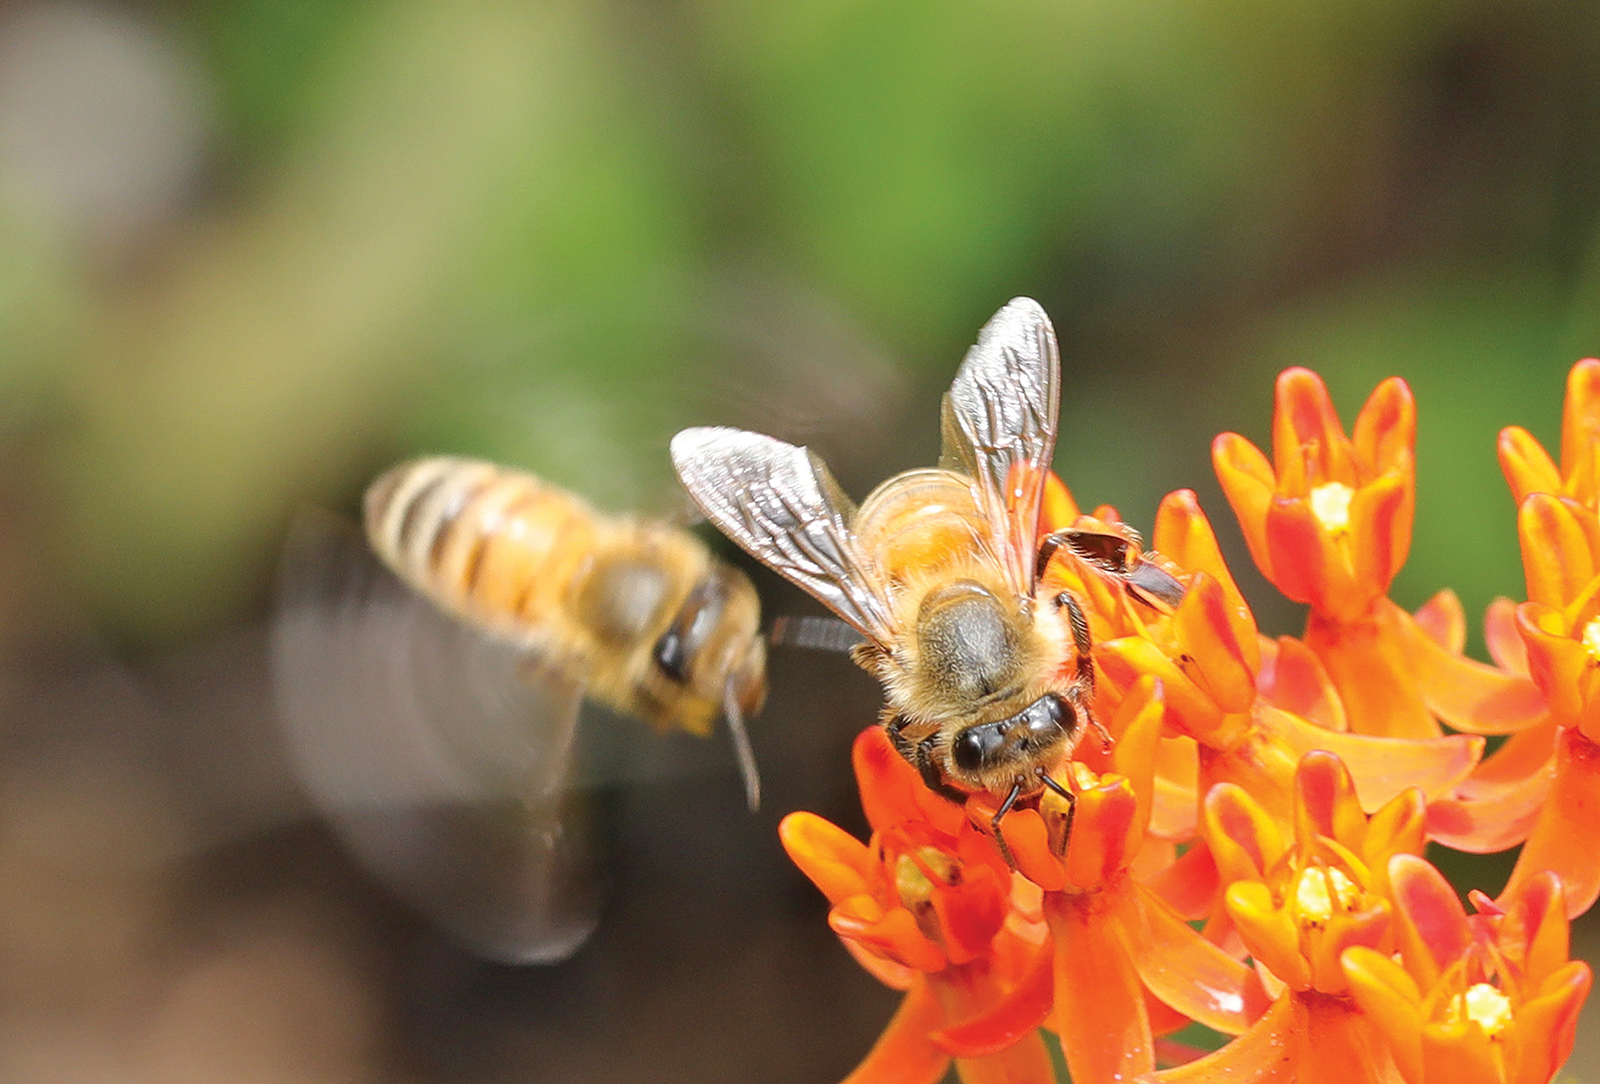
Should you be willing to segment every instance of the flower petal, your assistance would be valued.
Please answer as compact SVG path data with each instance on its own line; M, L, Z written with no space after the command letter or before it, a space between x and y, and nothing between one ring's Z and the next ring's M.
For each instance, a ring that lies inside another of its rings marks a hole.
M1138 800L1127 780L1119 776L1105 776L1100 784L1078 792L1076 807L1065 863L1068 882L1083 889L1100 885L1122 870L1136 851L1141 833L1137 831Z
M1338 757L1324 750L1312 750L1301 759L1295 774L1296 793L1294 826L1297 843L1303 849L1310 848L1318 834L1358 850L1367 832L1367 819L1359 803L1352 778Z
M1479 1025L1468 1020L1450 1023L1427 1021L1421 1030L1423 1057L1428 1081L1447 1081L1451 1084L1506 1084L1494 1044Z
M1452 654L1461 654L1464 650L1467 631L1464 610L1456 593L1448 588L1439 591L1413 614L1416 625L1434 642Z
M1548 712L1544 696L1536 685L1523 674L1494 668L1445 649L1417 625L1414 619L1401 608L1386 600L1379 603L1379 620L1392 630L1392 637L1428 708L1454 729L1468 733L1489 734L1513 733L1538 723Z
M1054 1003L1054 947L1046 944L1019 981L1003 998L976 1014L933 1034L932 1041L941 1049L954 1056L968 1058L995 1053L1008 1047L1046 1022Z
M1372 1022L1341 999L1313 997L1302 1000L1306 1020L1301 1033L1300 1075L1296 1084L1386 1084L1393 1080L1396 1070L1386 1045L1381 1042Z
M1341 962L1351 994L1386 1042L1402 1076L1408 1084L1423 1084L1424 1077L1421 1048L1421 1028L1423 1021L1420 990L1408 972L1386 954L1365 946L1353 946L1342 953Z
M1509 899L1530 879L1544 869L1557 873L1566 892L1567 914L1572 918L1586 911L1600 894L1600 749L1581 734L1569 730L1563 733L1557 747L1556 772L1550 793L1538 820L1521 852L1501 900Z
M1046 474L1040 521L1041 534L1067 528L1080 514L1079 507L1064 482L1053 471Z
M1415 445L1416 409L1414 397L1407 383L1399 377L1389 377L1376 387L1360 411L1352 430L1352 442L1357 454L1371 474L1380 474L1393 470L1410 460Z
M1501 669L1524 676L1529 676L1526 648L1516 628L1515 617L1516 603L1506 597L1499 597L1492 601L1486 611L1483 631L1486 647L1492 660Z
M1154 1070L1153 1039L1140 981L1122 937L1107 923L1102 900L1079 900L1065 894L1047 894L1044 908L1055 942L1056 962L1054 1027L1060 1039L1072 1080L1077 1084L1115 1084Z
M1542 446L1528 431L1517 425L1502 430L1498 439L1498 454L1501 467L1515 500L1519 505L1530 493L1539 492L1555 495L1563 493L1562 480L1556 466Z
M940 1027L944 1018L943 1007L924 977L919 977L907 993L899 1008L871 1050L842 1084L935 1084L944 1076L950 1061L949 1056L935 1046L930 1038L931 1033Z
M1295 714L1328 730L1347 731L1349 726L1343 703L1320 660L1301 640L1284 635L1273 644L1264 645L1261 670L1256 679L1261 696L1273 706Z
M1600 445L1600 359L1581 359L1569 372L1564 403L1561 448L1561 466L1567 492L1586 504L1593 505L1595 496L1594 460L1596 447Z
M869 872L873 862L870 849L843 830L814 814L800 811L789 814L781 821L778 830L781 843L792 861L824 894L831 904L868 891Z
M1294 497L1304 497L1309 487L1320 482L1337 481L1354 487L1358 482L1351 459L1352 449L1332 404L1325 385L1315 371L1293 366L1280 373L1275 386L1273 426L1273 459L1281 492Z
M1581 1009L1592 984L1592 973L1588 963L1574 960L1554 973L1542 984L1539 995L1518 1007L1515 1025L1520 1056L1515 1075L1509 1077L1508 1084L1544 1084L1552 1079L1570 1055L1573 1048Z
M1350 502L1348 535L1355 586L1359 592L1373 596L1386 592L1390 583L1405 561L1410 545L1415 496L1412 470L1404 470L1386 474L1356 489Z
M1141 887L1116 916L1145 986L1161 1001L1188 1018L1228 1035L1239 1035L1270 1006L1255 970L1204 938L1149 889Z
M1222 554L1213 529L1192 490L1179 490L1168 494L1158 507L1153 534L1154 546L1183 569L1192 572L1204 572L1219 584L1223 593L1228 620L1233 627L1234 638L1243 648L1246 665L1253 671L1259 668L1260 662L1257 651L1258 633L1254 616L1239 590Z
M1398 854L1389 859L1388 870L1393 898L1396 904L1395 929L1398 948L1406 968L1416 981L1419 989L1428 990L1434 987L1443 971L1459 960L1472 943L1472 930L1453 888L1435 867L1422 858L1407 854Z
M1312 985L1311 965L1300 951L1299 929L1287 909L1276 905L1266 884L1259 881L1236 881L1227 887L1224 897L1227 912L1251 956L1294 990L1306 990Z
M1342 619L1359 617L1372 597L1357 597L1353 584L1354 571L1347 558L1328 536L1318 520L1308 500L1274 497L1267 507L1265 533L1272 564L1270 580L1279 591L1293 600L1311 605L1315 611Z
M1238 713L1248 710L1256 694L1254 670L1259 663L1259 645L1252 626L1248 640L1241 642L1236 635L1226 595L1218 581L1202 572L1196 574L1183 600L1172 616L1172 628L1186 662L1191 659L1194 665L1183 667L1209 695L1220 710L1226 713Z
M1223 884L1239 880L1261 880L1286 848L1286 842L1278 823L1249 792L1236 784L1224 782L1212 787L1207 793L1202 806L1201 827Z
M1529 601L1560 609L1584 591L1597 573L1592 542L1593 532L1586 521L1595 517L1575 503L1542 493L1533 493L1519 505L1517 524Z
M1351 730L1364 734L1395 738L1422 739L1437 738L1441 732L1426 704L1407 655L1407 630L1413 628L1408 613L1386 599L1377 599L1366 615L1356 620L1339 620L1315 611L1308 619L1305 642L1322 662L1344 705ZM1415 632L1417 639L1428 640L1419 630Z
M924 785L916 770L894 750L883 727L874 724L859 733L852 747L852 759L863 807L869 823L877 831L909 821L927 821L944 834L955 838L965 820L964 808L935 794Z
M1276 1000L1266 1013L1246 1032L1217 1051L1183 1065L1153 1074L1146 1079L1152 1084L1294 1084L1301 1059L1301 1015L1293 995L1286 994Z
M1496 933L1496 938L1507 957L1519 966L1527 982L1535 986L1568 962L1569 953L1569 930L1562 887L1558 878L1547 870L1522 881L1517 892L1496 907L1503 907L1504 917Z
M1212 456L1215 473L1240 525L1253 559L1264 576L1271 580L1273 576L1270 551L1267 546L1265 528L1268 507L1274 495L1275 481L1272 467L1264 455L1249 441L1236 433L1222 433L1212 443Z

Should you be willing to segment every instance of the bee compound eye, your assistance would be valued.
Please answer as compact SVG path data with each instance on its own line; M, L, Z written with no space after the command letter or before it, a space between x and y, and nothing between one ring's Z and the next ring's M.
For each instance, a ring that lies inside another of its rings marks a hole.
M951 745L951 757L956 767L965 771L976 771L982 768L1003 745L1003 735L1000 723L990 723L968 728L959 733Z

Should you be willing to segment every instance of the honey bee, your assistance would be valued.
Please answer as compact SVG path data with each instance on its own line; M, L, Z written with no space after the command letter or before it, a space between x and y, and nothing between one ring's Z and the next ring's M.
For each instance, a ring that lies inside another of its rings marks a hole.
M1167 604L1182 597L1181 583L1139 554L1137 535L1079 529L1040 538L1041 507L1057 434L1059 361L1053 328L1038 303L1019 297L990 320L963 361L943 402L941 466L898 474L877 486L857 510L815 454L767 436L724 427L680 431L670 449L681 480L710 520L749 553L814 596L865 638L852 654L885 688L884 724L894 746L934 791L958 803L984 792L999 803L991 828L1004 849L999 822L1014 805L1049 788L1072 804L1074 794L1051 773L1070 756L1088 728L1111 740L1092 713L1094 675L1088 619L1073 592L1043 589L1047 564L1062 547L1093 569Z
M551 962L575 952L593 928L595 909L584 824L568 779L576 720L585 697L664 730L707 735L719 713L728 721L752 810L759 802L759 782L743 721L765 701L765 656L756 591L742 572L719 560L688 530L648 518L601 515L577 497L526 473L469 458L432 457L400 464L374 480L364 498L365 546L317 523L302 527L287 568L274 635L275 668L290 744L307 788L364 862L398 893L478 952L508 962Z

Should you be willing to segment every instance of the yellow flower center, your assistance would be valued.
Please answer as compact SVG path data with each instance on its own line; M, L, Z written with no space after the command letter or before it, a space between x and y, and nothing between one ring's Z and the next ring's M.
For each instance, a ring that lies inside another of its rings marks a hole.
M1499 989L1488 983L1476 983L1451 1001L1449 1012L1450 1022L1455 1023L1464 1019L1476 1022L1490 1039L1496 1037L1512 1023L1513 1015L1510 1000Z
M1600 615L1589 621L1584 627L1582 637L1582 643L1592 661L1600 662Z
M1338 869L1310 867L1301 871L1295 883L1295 909L1301 925L1311 927L1320 926L1331 920L1336 904L1341 911L1350 909L1359 897L1360 891L1357 885Z
M1354 493L1352 488L1340 482L1330 482L1313 488L1309 495L1313 513L1325 529L1336 534L1348 531L1350 523L1349 509Z

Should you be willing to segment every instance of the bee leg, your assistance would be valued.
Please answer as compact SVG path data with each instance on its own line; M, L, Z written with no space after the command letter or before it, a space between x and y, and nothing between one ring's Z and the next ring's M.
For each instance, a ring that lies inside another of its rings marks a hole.
M1059 857L1065 857L1075 819L1077 795L1065 787L1048 774L1040 771L1040 778L1046 786L1064 799L1068 805L1064 829L1062 833Z
M1114 742L1110 733L1093 713L1090 704L1094 697L1095 681L1090 630L1087 618L1075 597L1069 592L1063 592L1059 599L1067 612L1074 642L1076 661L1076 678L1073 688L1068 692L1069 697L1094 729L1104 749L1109 750Z
M991 820L991 832L1009 868L1015 871L1016 863L1001 830L1001 821L1010 812L1020 795L1023 783L1018 779L1013 785L1008 795Z
M905 722L903 718L897 718L884 726L892 745L900 756L917 769L925 786L932 792L956 804L964 804L969 796L944 780L933 758L936 736L917 743L909 742L901 732Z

